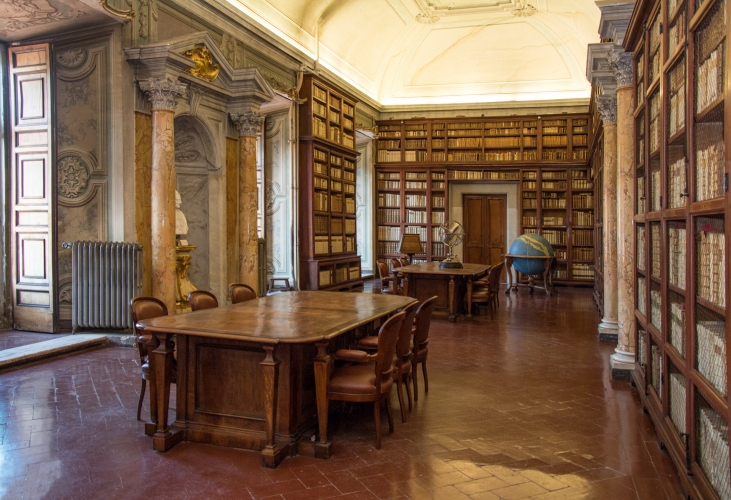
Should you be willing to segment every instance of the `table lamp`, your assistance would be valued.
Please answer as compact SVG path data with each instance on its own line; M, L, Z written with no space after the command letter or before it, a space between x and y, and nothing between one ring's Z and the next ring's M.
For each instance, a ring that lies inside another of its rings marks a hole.
M413 262L413 255L423 253L423 248L418 234L402 234L398 252L403 254L407 254L409 258L409 263L412 264Z

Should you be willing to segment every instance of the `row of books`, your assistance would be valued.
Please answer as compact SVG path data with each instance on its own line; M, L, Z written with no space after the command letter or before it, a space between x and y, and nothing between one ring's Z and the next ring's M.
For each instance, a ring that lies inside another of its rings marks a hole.
M525 209L529 209L533 208L533 209L537 208L537 200L535 199L524 199L523 202L523 208Z
M566 181L547 181L543 180L542 183L542 189L566 189L567 185Z
M566 268L563 268L560 267L556 268L553 274L553 278L556 279L567 279L568 277L568 272Z
M543 230L542 235L547 241L553 245L566 245L566 231L554 230Z
M401 141L399 140L379 140L378 142L378 146L379 150L382 149L400 149Z
M404 176L406 180L427 180L427 174L424 172L405 172Z
M439 242L436 242L432 243L432 254L435 255L446 255L446 247L444 243Z
M651 275L660 279L661 267L660 263L661 255L660 227L660 223L654 223L650 225L651 233Z
M391 151L380 149L378 151L378 162L397 162L401 161L401 151Z
M676 429L679 434L686 434L686 379L680 372L671 371L669 374L669 415Z
M564 217L560 216L544 216L543 219L543 225L546 226L563 226L565 225L565 221Z
M544 196L541 201L543 208L566 208L566 198L564 197L548 198Z
M425 190L427 187L427 182L425 181L405 181L405 188L408 189L420 189Z
M407 194L405 196L405 206L410 207L422 208L426 206L427 202L427 195Z
M385 193L378 193L378 207L400 207L400 202L401 198L399 194Z
M579 150L574 149L572 153L572 158L575 160L584 160L588 159L588 150L585 149Z
M594 264L581 264L577 263L572 265L572 279L579 279L588 280L594 278Z
M572 145L577 146L587 146L588 144L588 136L583 134L579 135L573 135L572 138Z
M405 141L405 146L407 149L412 148L426 148L427 146L427 141L424 139L411 139Z
M384 181L378 180L377 185L378 189L400 189L400 181Z
M423 150L406 150L404 153L404 162L424 162L428 161L428 155L427 151Z
M697 236L697 261L696 265L697 273L697 296L725 308L725 242L724 233L701 230Z
M355 214L356 211L355 206L355 199L350 197L346 197L345 200L345 213L350 214Z
M542 173L542 179L546 180L551 179L557 179L559 180L566 179L566 171L546 171ZM524 172L524 179L536 179L536 172Z
M325 189L325 191L328 187L328 180L325 178L323 178L315 176L313 180L313 184L315 189Z
M637 290L638 304L638 308L641 313L646 316L647 315L646 306L646 298L647 294L646 281L644 277L638 275L637 280Z
M637 214L645 214L645 205L644 201L645 197L645 181L644 176L638 176L637 179L637 195L636 199L637 207Z
M432 208L444 208L445 206L445 197L443 196L432 196Z
M671 284L682 289L686 289L686 229L683 227L668 227L668 255L669 259L668 272L668 279Z
M593 183L591 180L581 179L576 179L572 181L572 188L575 189L593 189Z
M344 171L343 176L344 180L348 181L355 182L355 173L351 171L346 171L348 170Z
M405 137L411 137L409 138L418 137L424 137L428 136L426 130L406 130L405 133Z
M537 222L537 218L534 216L525 216L524 214L523 219L523 225L526 226L536 226Z
M659 93L655 93L650 100L650 112L649 135L649 147L651 153L658 149L660 145L660 122L659 118L661 106L661 102L659 97Z
M444 189L445 187L445 182L443 181L432 181L432 189Z
M730 464L729 455L728 430L728 424L725 418L704 403L698 410L698 439L697 448L699 452L698 460L705 474L720 498L731 498L731 485L728 478Z
M576 210L572 210L572 222L574 226L592 226L594 223L593 217L594 219L593 213L589 212L582 211Z
M493 147L520 147L520 137L496 137L494 138L484 138L484 144L486 148ZM450 143L452 140L450 138Z
M719 92L722 91L723 67L723 53L716 49L710 55L697 69L696 84L696 113L699 113L717 100L720 96Z
M411 210L407 209L405 212L405 221L408 223L416 223L423 224L427 223L427 212L422 210Z
M313 198L313 209L320 211L328 211L328 202L329 198L327 192L315 192Z
M724 157L725 150L723 142L716 142L703 149L696 151L696 160L695 165L696 177L696 200L699 201L722 197L724 190Z
M574 194L572 197L572 206L575 208L594 208L594 197L593 193L584 193L580 194Z
M399 241L378 241L378 250L379 254L398 254L399 245L400 245Z
M640 364L645 366L647 365L647 361L646 342L647 332L640 327L638 327L638 339L637 356Z
M524 180L523 183L523 189L536 189L537 185L537 182L535 181L528 181Z
M669 134L671 136L680 130L685 126L685 88L684 84L670 97L669 130Z
M313 117L313 134L323 138L327 138L327 127L326 122L316 117Z
M542 153L542 160L552 161L567 160L568 156L566 151L544 150Z
M581 247L579 248L572 248L572 259L582 261L594 261L594 248L585 248Z
M560 126L546 126L545 123L542 130L543 134L566 134L568 129L564 126L558 127Z
M443 211L432 211L432 223L435 224L443 224L445 221L445 212Z
M332 123L340 125L340 113L335 111L330 111L329 114L329 118Z
M314 250L315 254L328 254L330 250L329 249L329 236L315 236L314 241Z
M636 244L638 251L636 252L637 260L637 269L644 272L646 269L646 258L644 250L639 250L645 248L646 240L645 233L645 229L644 225L638 225L636 233Z
M343 224L343 222L341 218L334 218L330 220L331 232L333 234L342 234Z
M378 179L384 179L399 180L401 175L397 172L379 172L378 175Z
M520 135L520 131L519 124L514 127L508 128L494 128L490 127L495 124L489 124L485 130L485 135L490 136L513 135Z
M573 245L592 246L594 243L594 234L593 230L583 229L573 231Z
M679 158L668 167L669 179L667 180L668 184L668 197L667 204L669 208L679 207L684 205L683 197L686 193L686 163L685 158Z
M447 130L447 136L460 136L481 137L482 135L482 129L461 129L459 130ZM441 135L443 134L435 132L435 135Z
M377 223L401 223L400 209L390 209L379 208L377 211Z
M559 135L555 136L543 136L543 147L554 147L567 146L568 142L567 141L567 136L563 135Z
M658 330L661 330L662 318L662 300L660 290L653 287L650 292L650 306L651 316L650 320L653 325L655 325ZM643 300L642 296L639 300Z
M714 320L700 320L696 322L697 364L697 369L708 381L711 385L717 389L722 395L726 396L727 392L727 377L726 354L725 327L725 322Z
M567 253L566 249L561 249L557 248L555 249L554 250L554 256L556 259L565 261L567 258Z
M669 318L670 322L669 328L670 338L670 342L678 351L683 356L685 356L685 306L684 302L676 301L672 301L670 304Z
M661 173L658 165L656 165L656 169L650 171L650 184L651 188L650 199L650 211L657 211L661 209L660 203L661 199Z
M418 234L423 246L427 240L427 228L419 226L407 226L405 229L405 234Z

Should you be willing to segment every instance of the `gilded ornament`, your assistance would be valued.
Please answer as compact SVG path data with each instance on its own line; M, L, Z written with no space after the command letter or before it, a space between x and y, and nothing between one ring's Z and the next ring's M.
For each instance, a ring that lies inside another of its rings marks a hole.
M210 82L214 81L218 77L220 70L220 66L214 63L211 52L204 45L199 45L194 48L183 53L183 55L196 63L196 67L185 70L192 75Z

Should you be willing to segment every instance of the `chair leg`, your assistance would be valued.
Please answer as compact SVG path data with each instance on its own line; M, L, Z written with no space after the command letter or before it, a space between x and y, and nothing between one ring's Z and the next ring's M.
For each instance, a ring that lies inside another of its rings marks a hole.
M412 375L413 381L414 397L414 401L418 401L418 374L417 369L418 363L416 362L412 362Z
M141 417L141 413L146 387L146 380L143 378L141 378L141 390L138 404L137 415L137 420L140 421Z
M380 399L376 398L374 402L374 417L376 432L376 449L381 449L381 429L380 406Z
M397 394L400 406L402 421L404 424L406 421L406 409L404 400L403 395L403 376L399 373L397 380Z
M411 385L411 373L407 373L403 375L406 377L405 384L408 400L408 407L410 413L413 409L413 403Z
M425 393L428 393L428 380L427 371L426 360L425 358L422 362L422 370L424 378L424 381Z
M387 395L385 399L388 419L389 425L389 434L392 434L394 431L394 426L392 409L390 401L390 395L391 394Z

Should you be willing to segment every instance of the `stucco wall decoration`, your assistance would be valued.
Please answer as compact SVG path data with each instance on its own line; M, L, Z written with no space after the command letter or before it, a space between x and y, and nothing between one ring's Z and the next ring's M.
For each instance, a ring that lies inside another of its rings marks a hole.
M88 23L111 23L110 18L101 10L77 0L0 0L0 41L18 41L29 37L42 35L64 29L79 27Z

